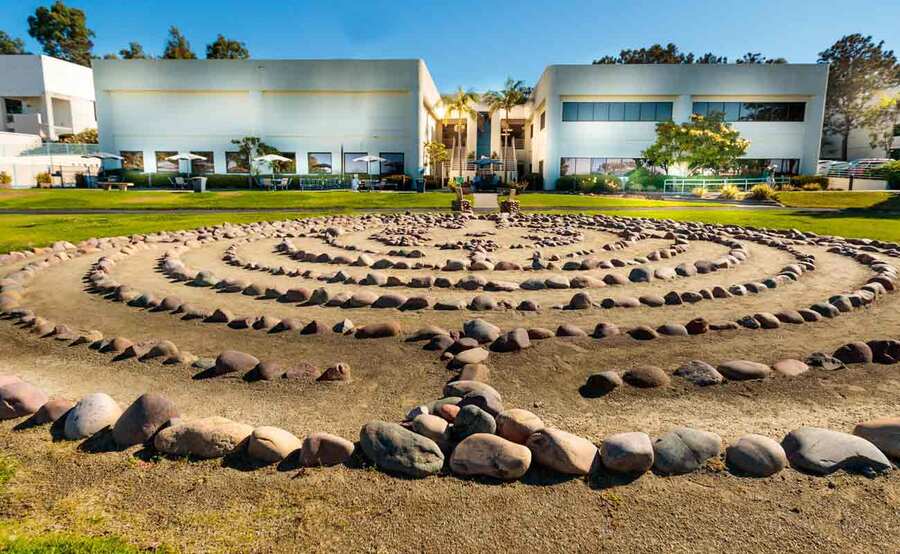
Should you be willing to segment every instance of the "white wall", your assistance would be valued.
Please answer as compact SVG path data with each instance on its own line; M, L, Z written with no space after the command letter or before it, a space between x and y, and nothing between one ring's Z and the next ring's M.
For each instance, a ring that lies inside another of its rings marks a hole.
M155 171L154 151L214 151L216 172L225 173L225 152L237 150L229 141L255 135L280 150L297 153L298 171L307 174L307 152L331 152L335 172L341 171L340 151L375 154L403 152L406 173L411 175L420 167L424 125L423 104L436 102L436 90L421 60L372 61L328 60L261 61L257 60L174 61L170 60L96 60L95 69L101 148L106 151L144 150L145 170Z
M532 159L544 159L545 188L553 188L559 176L560 157L640 157L641 152L655 140L655 122L562 122L562 101L673 101L673 119L677 122L687 121L694 101L806 101L805 121L795 123L773 122L738 122L733 126L752 142L746 158L798 158L803 173L813 173L818 156L827 79L827 66L812 64L754 65L607 65L551 66L546 69L535 91L534 105L545 104L547 111L547 133L540 138L536 129ZM539 120L539 110L535 109L534 122Z

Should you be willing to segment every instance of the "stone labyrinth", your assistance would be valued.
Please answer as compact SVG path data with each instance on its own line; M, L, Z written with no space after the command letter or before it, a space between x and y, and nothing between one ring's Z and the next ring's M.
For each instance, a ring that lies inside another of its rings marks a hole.
M714 428L697 428L688 422L652 437L641 426L604 436L583 436L557 423L575 419L576 410L544 423L542 394L557 394L560 405L596 406L606 402L644 402L648 421L657 402L716 390L721 394L757 394L762 411L768 389L788 392L837 374L852 384L889 367L900 371L896 287L900 245L798 232L600 216L406 214L315 218L86 241L0 255L0 309L6 326L25 345L50 345L58 357L82 348L98 368L131 363L158 381L178 379L185 390L211 381L254 391L254 399L266 397L260 382L288 388L298 404L350 414L353 423L334 428L290 429L272 425L252 426L222 417L184 414L164 395L149 391L124 408L105 392L70 399L64 390L47 392L14 374L0 375L0 419L21 419L18 428L46 425L59 440L93 441L119 450L142 445L166 456L207 459L240 456L259 464L374 466L390 474L517 480L533 470L568 475L673 475L699 471L725 471L741 477L766 477L787 469L820 476L842 470L873 476L891 471L900 454L900 423L895 402L878 415L839 429L806 426L798 415L786 435L772 436L742 427L739 416L726 423L743 431L726 442ZM547 367L567 367L568 351L587 366L577 380L553 374ZM380 409L374 398L406 406L381 420L366 415ZM504 383L530 403L517 406L504 398ZM413 402L403 396L405 386L418 395L423 382L435 387ZM855 413L851 400L842 413Z

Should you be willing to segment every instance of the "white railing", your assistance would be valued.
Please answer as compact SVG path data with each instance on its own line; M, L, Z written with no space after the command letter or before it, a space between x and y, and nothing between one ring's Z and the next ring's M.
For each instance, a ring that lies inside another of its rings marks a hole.
M691 177L682 178L676 177L665 179L663 190L663 194L689 194L696 188L701 187L709 191L720 189L727 185L732 185L744 192L749 191L754 185L771 183L767 177L751 178L727 178L715 177L717 178ZM779 185L788 184L790 181L790 177L774 177L774 184Z
M22 151L18 156L39 156L62 155L79 155L94 154L99 152L99 145L95 144L71 143L43 143L45 144Z

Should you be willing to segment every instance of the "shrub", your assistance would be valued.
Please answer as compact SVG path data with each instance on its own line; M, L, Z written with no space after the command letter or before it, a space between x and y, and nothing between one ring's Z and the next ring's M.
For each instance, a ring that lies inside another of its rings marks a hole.
M44 188L45 186L49 188L52 182L50 174L47 172L42 172L35 175L35 183L38 188Z
M740 190L734 185L726 185L721 188L720 194L720 198L727 199L735 199L739 198L740 194Z
M895 161L887 162L878 169L878 173L886 180L890 189L900 189L900 160L893 160Z
M767 200L774 199L776 195L775 190L767 184L759 184L752 187L746 198L754 200Z
M4 171L0 171L0 188L9 188L12 183L12 177Z
M801 175L799 176L792 176L790 180L791 185L806 191L815 191L828 189L828 179L826 176L814 175Z
M542 174L538 173L528 173L523 177L523 181L527 184L527 190L543 190L544 186L544 180Z
M576 190L577 182L576 177L572 176L562 176L557 179L556 184L556 190L560 192L573 192Z
M694 187L691 191L692 195L701 198L707 193L707 189L706 188L702 186L697 186L699 187Z
M76 144L96 144L99 142L98 131L97 129L87 129L75 134L61 135L59 141L63 143Z
M557 191L564 192L597 193L617 193L621 188L621 180L614 175L602 174L595 175L563 176L558 179L556 185Z
M818 183L809 182L811 183L802 184L801 189L804 191L821 191L827 189L827 184L824 186Z

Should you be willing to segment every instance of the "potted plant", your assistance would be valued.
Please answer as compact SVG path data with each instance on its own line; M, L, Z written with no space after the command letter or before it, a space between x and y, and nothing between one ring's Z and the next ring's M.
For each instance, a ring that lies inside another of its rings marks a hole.
M520 205L519 201L516 197L518 191L523 190L527 187L527 183L511 183L508 187L508 196L500 202L500 209L501 213L516 214L520 212Z
M450 183L449 188L455 193L456 197L452 202L452 210L456 212L471 213L472 211L472 205L468 200L464 198L462 187L455 183Z

